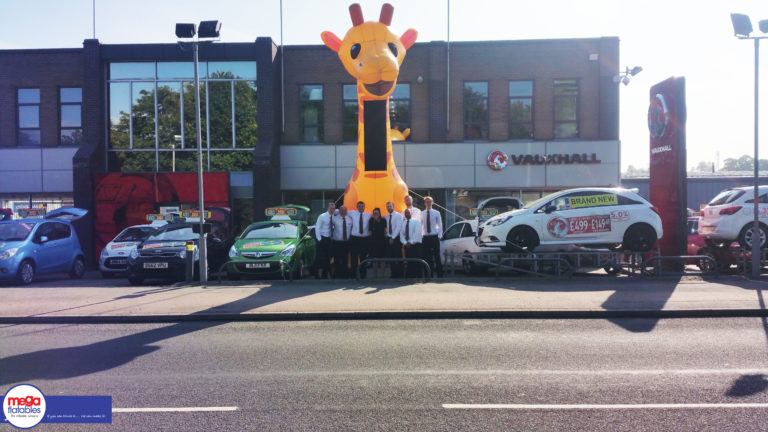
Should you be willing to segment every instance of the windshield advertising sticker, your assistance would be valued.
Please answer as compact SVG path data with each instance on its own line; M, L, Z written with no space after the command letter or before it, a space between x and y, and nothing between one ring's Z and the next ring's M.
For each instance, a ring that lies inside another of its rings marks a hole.
M265 246L278 245L282 244L282 241L276 240L272 240L274 241L263 241L253 242L247 243L242 246L244 248L253 248L261 246Z
M617 195L613 194L604 194L602 195L594 195L578 197L579 196L566 198L566 208L574 209L577 208L601 206L609 206L618 205Z

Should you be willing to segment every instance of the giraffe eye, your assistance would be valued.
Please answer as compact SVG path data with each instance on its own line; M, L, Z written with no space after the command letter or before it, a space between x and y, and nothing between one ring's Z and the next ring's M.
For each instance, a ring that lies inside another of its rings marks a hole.
M388 46L390 50L396 58L398 55L398 51L396 45L392 43L388 43Z
M359 43L353 45L350 50L351 57L352 59L356 59L359 55L361 50L361 46Z

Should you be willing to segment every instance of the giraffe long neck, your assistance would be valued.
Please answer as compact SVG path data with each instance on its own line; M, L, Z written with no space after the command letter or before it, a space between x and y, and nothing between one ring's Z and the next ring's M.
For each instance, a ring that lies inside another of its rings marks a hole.
M362 94L358 93L359 126L358 137L358 154L363 154L362 166L363 171L387 171L388 159L388 153L391 153L390 121L389 116L389 100L367 100Z

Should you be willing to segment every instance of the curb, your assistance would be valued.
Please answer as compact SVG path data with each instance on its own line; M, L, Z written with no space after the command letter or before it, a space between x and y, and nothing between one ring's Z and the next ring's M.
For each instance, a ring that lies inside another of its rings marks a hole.
M729 318L768 317L768 309L699 309L695 310L585 310L581 311L563 310L517 311L393 311L371 312L313 312L309 313L293 312L271 313L231 314L152 315L114 316L44 316L0 317L0 324L137 324L199 322L272 322L284 321L391 320L454 319L579 319L650 318L654 319L667 318Z

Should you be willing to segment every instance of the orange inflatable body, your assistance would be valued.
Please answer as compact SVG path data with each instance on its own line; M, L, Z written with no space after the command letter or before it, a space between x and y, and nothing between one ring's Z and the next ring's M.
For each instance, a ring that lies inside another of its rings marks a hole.
M324 44L337 53L346 70L357 80L358 114L358 144L355 170L345 190L344 205L349 209L355 209L358 201L364 201L368 212L378 207L385 213L386 202L392 201L397 211L405 210L404 198L408 193L408 187L400 176L394 162L389 114L389 97L395 88L399 71L407 49L416 41L417 32L411 28L398 38L389 28L394 8L388 4L383 4L379 21L364 22L360 4L354 4L349 7L353 25L342 40L330 32L323 32L321 36ZM395 130L396 134L407 136Z

